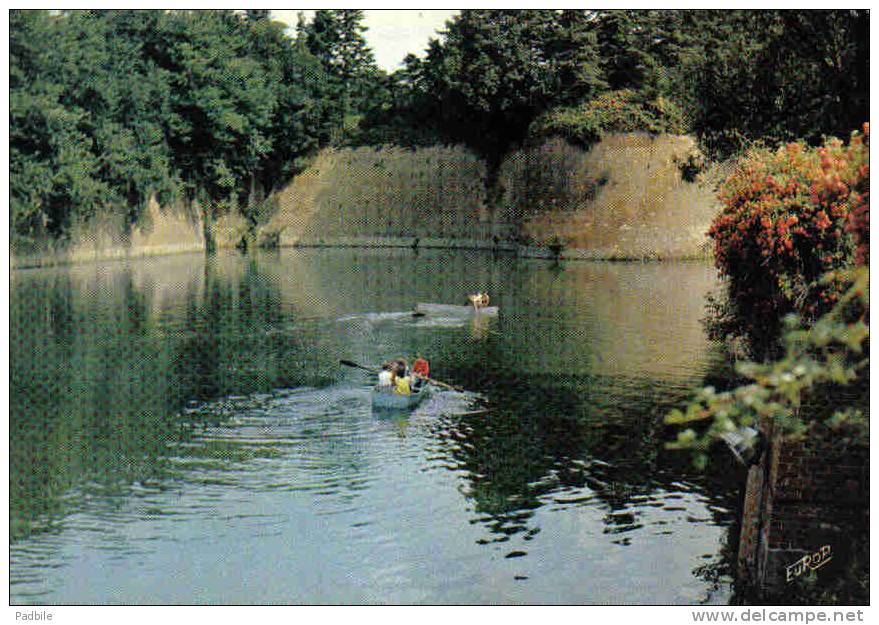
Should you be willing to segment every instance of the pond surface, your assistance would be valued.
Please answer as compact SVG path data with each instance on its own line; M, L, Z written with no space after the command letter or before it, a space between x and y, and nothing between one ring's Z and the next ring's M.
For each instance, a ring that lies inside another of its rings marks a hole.
M728 576L740 482L726 471L694 474L685 455L664 450L663 415L709 377L723 375L724 358L703 333L704 295L716 286L716 272L706 263L552 263L459 251L361 250L286 250L254 257L197 255L13 272L11 276L10 601L30 604L373 603L726 603L732 595ZM393 356L428 356L434 377L467 389L435 392L410 414L372 413L369 373L339 366L341 358L372 366ZM498 318L411 317L415 302L463 303L466 293L485 289L500 308Z

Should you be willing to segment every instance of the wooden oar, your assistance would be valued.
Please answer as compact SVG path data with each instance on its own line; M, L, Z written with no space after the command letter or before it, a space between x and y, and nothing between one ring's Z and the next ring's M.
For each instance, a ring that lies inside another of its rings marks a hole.
M454 386L428 377L422 376L417 376L429 383L431 383L437 386L460 392L464 392L464 388Z
M423 376L419 376L427 382L440 387L461 392L465 392L463 388L454 386L434 379ZM341 365L361 369L373 373L378 373L377 370L367 367L349 360L343 359L339 361Z
M373 373L378 373L378 371L374 369L361 365L352 361L343 359L339 361L342 365L350 367L357 368Z

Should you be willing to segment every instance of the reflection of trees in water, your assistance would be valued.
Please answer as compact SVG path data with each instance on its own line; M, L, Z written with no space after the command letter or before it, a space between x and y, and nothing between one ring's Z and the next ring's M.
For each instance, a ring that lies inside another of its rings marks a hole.
M693 473L687 456L664 450L662 417L686 391L644 378L626 378L580 374L529 373L509 367L516 360L508 358L501 339L488 338L471 353L463 342L447 354L458 381L466 380L469 389L483 393L489 413L456 417L454 422L439 422L434 433L446 442L446 451L467 476L466 496L474 501L477 522L482 523L492 536L479 542L499 542L521 533L529 541L541 530L532 520L537 509L549 505L601 505L608 511L603 518L606 532L616 544L630 544L626 533L641 527L639 506L651 505L680 491L696 493L705 499L704 504L710 511L710 518L691 521L733 525L738 504L738 482L726 473L703 475ZM725 575L733 560L724 555L715 568ZM575 492L587 488L588 495Z
M11 333L13 337L10 378L10 435L11 445L10 515L13 537L24 536L67 513L66 493L76 485L98 492L122 484L161 482L167 475L168 442L188 436L192 416L182 419L179 412L192 400L205 401L232 394L246 394L297 385L327 385L335 376L327 364L317 366L308 361L309 338L293 333L267 333L285 317L278 292L253 263L219 270L208 260L202 284L186 283L177 286L185 291L156 307L148 265L117 264L89 271L40 271L15 277L11 294Z
M198 481L204 476L187 473L187 467L193 466L190 460L206 459L219 475L209 475L208 479L221 478L236 488L252 492L265 489L310 491L337 501L349 502L360 496L366 487L369 467L369 426L372 417L363 408L362 395L347 389L304 389L295 391L280 391L267 395L228 398L202 404L186 412L186 416L195 425L184 449L178 451L188 459L178 477L185 482ZM258 472L238 469L255 458L275 459L277 461L262 464Z
M529 313L511 305L518 298L529 302L528 290L567 278L565 272L546 280L523 267L508 275L498 263L468 274L472 258L450 260L452 287L446 285L446 272L432 278L427 266L416 265L411 286L392 290L393 304L382 299L394 276L364 282L342 253L327 269L318 264L313 274L330 284L335 279L348 285L337 297L349 309L401 310L425 294L444 300L487 284L502 307L502 316L487 324L487 333L469 327L431 331L397 322L371 325L371 334L361 342L331 318L335 304L314 312L304 307L312 292L289 276L286 264L222 257L207 260L203 274L189 273L186 282L164 276L152 281L122 269L83 284L62 271L51 280L38 273L33 280L15 279L11 303L13 349L11 440L22 442L12 446L11 513L14 537L25 536L48 518L59 519L83 502L68 495L79 487L106 493L119 486L122 496L132 483L161 484L173 476L167 442L205 438L203 424L224 426L230 413L222 410L180 414L192 400L215 407L214 400L300 386L324 387L338 378L338 358L353 346L375 357L420 351L431 359L435 376L483 394L492 410L488 414L442 417L431 425L447 459L467 475L466 491L490 540L537 539L536 509L548 505L581 505L564 492L589 487L588 500L606 508L605 527L620 541L639 520L627 510L660 489L675 490L689 459L664 453L656 425L680 391L645 377L597 376L591 368L589 333L571 336L565 326L586 327L566 316L580 307L569 303L538 319L552 334L529 335ZM307 440L315 468L334 475L340 487L355 493L364 461L363 453L336 442L353 435L343 416L319 415L299 423L287 433ZM222 456L243 460L272 450L267 447L212 441L197 443L172 452L195 460ZM702 481L694 488L729 509L720 489ZM371 269L378 273L384 256L376 255ZM328 423L338 428L338 437L326 437ZM320 311L317 322L302 319ZM510 326L522 320L525 329Z
M166 439L173 437L175 427L167 419L168 384L166 376L167 354L157 342L145 297L132 286L131 273L124 268L107 276L97 274L85 280L73 280L68 273L34 274L17 280L11 294L11 331L17 338L11 354L10 389L10 436L11 444L10 517L13 537L27 536L34 528L50 524L66 513L65 493L76 484L91 484L98 488L120 482L147 481L157 473L156 458L162 455Z
M313 358L314 336L303 332L274 332L268 331L289 320L289 314L282 307L277 285L261 271L255 261L220 272L209 258L205 266L203 298L194 292L187 298L183 315L183 338L175 345L174 374L182 397L207 400L232 394L248 394L296 386L324 386L334 379L335 370L330 371L325 363Z

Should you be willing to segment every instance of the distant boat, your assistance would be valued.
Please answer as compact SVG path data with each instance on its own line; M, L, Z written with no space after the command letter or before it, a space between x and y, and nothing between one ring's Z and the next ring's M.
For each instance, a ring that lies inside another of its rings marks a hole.
M398 394L389 387L373 387L372 392L372 407L375 409L392 410L409 410L415 408L430 393L428 385L424 385L419 391L406 395Z
M491 316L496 316L499 311L499 307L495 306L490 306L476 309L471 305L455 305L424 303L417 303L413 314L418 316L431 315L466 316L472 315Z

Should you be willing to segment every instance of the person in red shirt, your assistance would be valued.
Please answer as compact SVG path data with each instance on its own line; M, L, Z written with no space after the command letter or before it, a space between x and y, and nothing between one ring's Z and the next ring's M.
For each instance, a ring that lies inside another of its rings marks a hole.
M417 387L420 388L423 384L425 379L429 377L429 362L419 354L413 365L412 372L417 381Z

